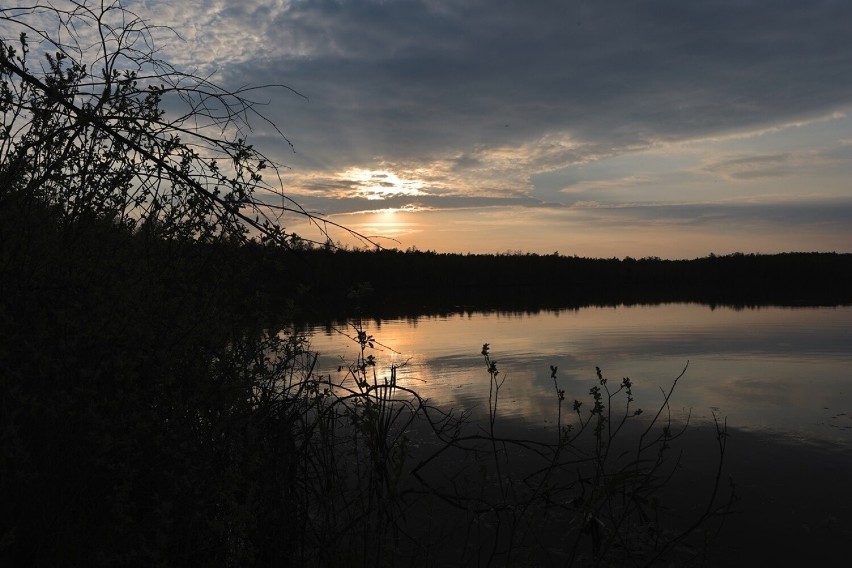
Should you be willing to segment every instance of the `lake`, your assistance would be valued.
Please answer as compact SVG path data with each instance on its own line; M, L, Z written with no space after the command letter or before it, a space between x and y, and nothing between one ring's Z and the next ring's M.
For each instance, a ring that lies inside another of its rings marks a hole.
M588 308L530 313L477 313L364 322L365 330L374 337L378 377L387 376L391 365L400 365L398 381L443 407L469 411L473 418L487 416L489 379L480 349L487 342L504 382L498 405L498 423L511 424L512 433L524 437L536 432L554 432L558 404L549 366L556 365L559 388L566 390L567 410L574 399L585 401L584 412L591 408L589 389L596 384L595 367L600 366L611 387L627 376L634 382L635 407L655 411L673 380L686 369L672 397L672 417L678 421L690 416L689 434L678 446L684 461L668 488L670 503L701 508L719 462L712 413L727 421L728 434L722 479L733 479L738 499L707 559L709 566L804 565L848 556L847 544L852 534L852 404L852 307L735 309L694 304L671 304ZM342 379L338 367L354 360L358 351L353 328L340 325L311 328L311 344L320 354L320 372Z
M695 423L712 419L711 411L726 419L729 427L791 440L847 446L852 442L852 307L735 309L694 304L669 304L589 308L531 313L477 313L364 322L364 329L376 339L374 353L380 376L387 375L389 366L404 364L397 372L399 382L439 405L478 412L487 410L489 381L480 348L487 342L504 380L498 415L544 427L556 420L557 404L550 366L557 366L559 388L566 390L566 400L588 401L589 388L596 384L595 367L599 366L611 384L629 376L634 384L635 405L650 410L662 401L662 391L689 365L672 398L673 417L681 418L690 413ZM311 348L319 352L321 372L334 374L340 365L354 360L359 346L345 335L354 335L352 327L318 326L310 330Z

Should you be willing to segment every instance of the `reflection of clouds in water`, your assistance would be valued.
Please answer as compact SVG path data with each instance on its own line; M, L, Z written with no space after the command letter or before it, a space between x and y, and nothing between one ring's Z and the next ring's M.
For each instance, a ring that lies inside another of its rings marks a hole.
M481 359L461 356L451 356L427 360L423 365L413 361L399 371L398 376L402 384L414 389L434 403L487 413L490 387L490 378ZM511 356L498 359L498 381L502 382L499 392L498 409L500 416L529 419L538 423L544 420L555 420L557 413L557 398L548 367L539 359L524 357L517 359ZM566 390L566 400L563 413L567 411L575 398L585 401L587 408L591 403L587 401L589 389L597 383L594 379L594 366L572 373L569 369L565 376L558 376L559 388Z
M852 308L731 310L684 304L678 305L601 308L529 315L480 314L419 319L415 321L385 321L373 326L377 339L401 353L377 352L380 377L392 362L409 361L399 372L400 381L437 404L488 413L489 378L480 351L482 343L488 341L504 382L498 413L507 419L524 417L533 424L556 420L557 402L549 366L558 365L559 388L566 390L565 413L575 398L583 402L585 413L591 405L588 390L596 384L594 366L600 366L614 391L626 375L634 381L634 408L656 409L662 400L661 388L667 390L689 359L690 363L674 394L672 408L677 417L692 411L693 420L710 420L710 409L716 406L731 427L795 432L818 437L844 435L852 441L852 430L831 426L845 423L838 413L852 410L852 355L848 348L852 326ZM315 336L314 347L331 354L343 346L330 337ZM349 355L355 355L353 347L344 347Z
M742 401L742 404L769 405L781 406L791 408L799 405L803 402L798 395L798 389L792 389L788 383L766 378L748 378L736 377L725 381L717 383L712 389L726 399Z
M713 399L721 401L722 410L731 425L739 428L784 432L795 437L841 440L845 443L852 441L852 430L829 431L829 419L841 411L852 407L852 377L848 371L851 362L848 357L833 358L786 354L782 356L768 356L760 358L736 358L720 361L702 359L701 375L692 389L701 400Z

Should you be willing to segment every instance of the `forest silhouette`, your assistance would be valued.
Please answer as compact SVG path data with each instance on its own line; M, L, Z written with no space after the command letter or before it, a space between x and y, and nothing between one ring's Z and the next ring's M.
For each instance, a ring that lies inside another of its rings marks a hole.
M303 297L303 305L311 307L300 315L308 319L355 316L358 308L373 316L396 317L483 310L530 311L604 305L692 302L713 306L752 307L766 305L789 306L828 306L852 303L852 254L822 253L747 254L715 255L689 260L666 260L658 258L595 259L572 256L512 253L500 254L456 254L427 251L369 250L355 251L323 247L302 251L297 255L248 249L246 266L256 266L252 280L272 297L286 289L285 298ZM352 302L352 292L356 291L359 302Z

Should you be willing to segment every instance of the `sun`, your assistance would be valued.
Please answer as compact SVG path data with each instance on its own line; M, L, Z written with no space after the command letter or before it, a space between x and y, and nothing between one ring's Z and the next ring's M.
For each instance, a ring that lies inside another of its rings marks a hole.
M377 169L352 168L343 172L342 177L354 186L354 196L374 200L381 200L398 196L415 196L426 195L422 190L425 184L423 180L401 176L389 170Z

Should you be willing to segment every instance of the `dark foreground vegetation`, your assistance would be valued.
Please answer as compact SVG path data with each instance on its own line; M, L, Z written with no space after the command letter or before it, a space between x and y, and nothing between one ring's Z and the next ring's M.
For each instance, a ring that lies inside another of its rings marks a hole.
M703 444L718 445L717 459L700 490L688 498L691 514L664 499L666 484L678 468L677 443L686 425L670 419L667 395L661 406L642 414L633 400L629 378L609 386L601 371L590 373L588 401L566 401L553 368L555 430L534 438L503 430L499 417L501 376L485 345L483 378L492 386L485 422L436 407L395 383L395 367L386 368L372 354L373 337L356 326L351 338L361 346L359 358L333 376L313 373L314 356L288 327L286 314L271 311L243 270L244 256L256 247L169 240L92 215L69 222L62 210L7 193L0 201L0 424L0 496L5 512L0 522L0 559L7 565L450 565L532 563L540 565L642 565L701 558L733 498L720 474L726 439L723 424Z
M371 350L375 339L356 321L350 329L360 354L335 374L317 375L314 356L291 326L293 313L311 314L371 301L397 301L404 285L418 298L456 300L426 286L456 276L465 304L478 293L484 304L527 292L539 280L562 299L599 290L631 290L644 269L666 263L525 257L464 257L414 253L307 250L277 225L271 207L256 196L269 162L239 136L240 118L253 113L252 101L157 62L147 24L116 3L66 3L0 10L0 21L23 32L0 43L0 307L0 565L272 566L537 564L618 566L684 563L701 558L734 498L721 474L727 439L724 422L716 422L708 442L718 455L693 495L667 502L666 486L678 469L677 445L688 424L669 413L677 377L658 405L640 412L628 377L609 383L601 370L591 370L587 400L567 401L552 367L555 429L544 437L520 436L506 429L499 416L502 377L487 345L483 346L484 378L492 386L482 422L433 406L396 381L396 367L384 367ZM188 104L189 114L169 117L160 108L167 99ZM845 257L794 257L823 266ZM100 33L100 42L76 36L82 29ZM38 65L28 59L37 45L44 52ZM742 261L735 258L696 261L698 265ZM564 262L568 272L547 273Z

